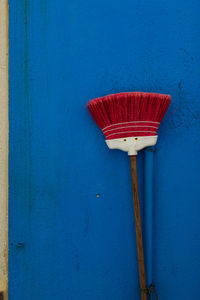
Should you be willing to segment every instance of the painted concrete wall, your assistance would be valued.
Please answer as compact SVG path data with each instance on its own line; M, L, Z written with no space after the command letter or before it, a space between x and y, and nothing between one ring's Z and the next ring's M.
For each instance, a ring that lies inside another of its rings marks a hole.
M10 173L10 220L9 224L10 238L9 244L10 300L56 299L67 300L120 300L139 299L137 257L135 236L129 159L124 152L107 150L103 137L85 109L88 99L110 93L133 90L152 91L171 94L173 102L159 130L159 138L155 160L154 193L154 232L153 277L161 300L199 299L200 259L199 253L200 245L199 191L200 147L199 137L200 127L200 51L200 1L183 0L124 0L68 1L40 0L20 1L10 0ZM143 151L138 158L139 181L141 201L143 200Z
M6 296L7 286L7 282L8 274L7 276L8 246L8 7L6 0L1 0L0 3L0 293L2 293Z

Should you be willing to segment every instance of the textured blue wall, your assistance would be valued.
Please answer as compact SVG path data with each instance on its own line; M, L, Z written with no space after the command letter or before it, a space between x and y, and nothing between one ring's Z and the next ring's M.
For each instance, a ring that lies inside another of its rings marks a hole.
M119 151L109 151L100 132L85 109L87 99L115 92L141 90L172 94L173 102L159 130L160 136L155 157L154 212L154 232L153 277L162 300L199 299L200 261L199 175L200 163L200 103L199 99L200 89L200 2L196 0L145 0L90 0L84 1L24 0L20 1L10 0L10 203L10 226L9 278L10 300L45 300L49 299L72 300L120 300L139 299L137 258L134 225L129 161L127 155ZM141 201L143 192L143 153L139 154L138 161Z

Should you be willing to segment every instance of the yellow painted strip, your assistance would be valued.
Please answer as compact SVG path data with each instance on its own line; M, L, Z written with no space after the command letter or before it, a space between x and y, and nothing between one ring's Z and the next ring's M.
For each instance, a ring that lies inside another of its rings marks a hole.
M4 293L4 299L7 299L8 273L8 127L9 129L8 120L8 0L0 0L0 65L0 292Z

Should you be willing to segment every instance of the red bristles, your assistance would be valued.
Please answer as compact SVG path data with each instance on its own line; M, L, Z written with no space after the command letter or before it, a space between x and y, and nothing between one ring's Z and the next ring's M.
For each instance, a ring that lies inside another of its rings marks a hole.
M108 139L112 139L128 137L143 136L152 136L157 135L157 130L161 121L163 118L170 104L171 97L167 95L153 93L135 92L128 92L126 93L120 93L94 99L88 102L87 106L93 118L97 124L102 130L107 140Z

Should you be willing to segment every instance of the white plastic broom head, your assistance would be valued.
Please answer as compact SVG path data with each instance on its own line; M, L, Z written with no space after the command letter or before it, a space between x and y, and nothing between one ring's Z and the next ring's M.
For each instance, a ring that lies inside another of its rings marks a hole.
M116 149L128 152L128 155L137 155L137 152L142 149L146 147L153 146L156 144L158 136L139 136L137 137L129 137L116 139L106 140L106 143L110 150L111 149Z

